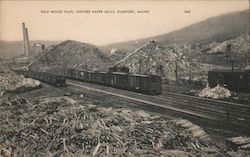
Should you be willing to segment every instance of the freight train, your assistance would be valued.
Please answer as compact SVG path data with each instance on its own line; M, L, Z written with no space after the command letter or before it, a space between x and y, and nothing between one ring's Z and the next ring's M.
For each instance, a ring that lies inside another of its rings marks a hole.
M25 70L13 70L18 74L20 74L25 76L26 77L36 79L58 87L61 87L66 86L66 82L64 77L49 73L45 72L40 72L28 70L29 71Z
M83 81L112 87L131 91L138 92L146 94L157 95L162 93L162 81L160 76L155 75L151 75L133 74L121 72L116 72L104 71L106 72L89 71L80 69L64 68L62 69L58 69L56 70L57 74L62 76L66 78L79 80Z
M73 79L102 85L109 86L116 88L132 91L147 94L154 95L158 95L162 93L162 81L160 76L155 75L151 75L133 74L121 72L114 72L106 71L108 72L89 71L80 69L66 68L61 68L59 69L53 70L49 72L40 72L28 70L14 70L19 74L21 74L27 77L33 78L56 86L61 87L66 85L65 78Z

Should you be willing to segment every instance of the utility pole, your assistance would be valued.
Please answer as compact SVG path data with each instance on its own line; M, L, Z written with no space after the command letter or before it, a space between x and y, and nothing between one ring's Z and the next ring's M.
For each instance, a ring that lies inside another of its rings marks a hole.
M178 85L178 68L177 59L175 59L175 71L176 81L176 85Z
M176 80L176 84L178 87L179 82L178 84L178 62L177 64L178 60L178 58L179 57L175 56L175 71L174 69ZM177 55L175 50L176 49L172 48L173 52Z
M228 53L226 57L231 63L231 67L232 79L232 85L233 95L235 95L235 83L234 68L234 59L231 52L232 45L229 43L227 45L227 53Z
M192 77L192 65L193 63L191 57L189 60L189 65L190 63L189 68L189 79L191 85Z

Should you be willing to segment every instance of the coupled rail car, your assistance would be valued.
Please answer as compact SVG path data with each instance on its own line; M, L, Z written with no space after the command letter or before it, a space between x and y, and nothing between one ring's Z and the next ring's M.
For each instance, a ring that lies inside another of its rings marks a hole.
M40 81L45 82L52 85L59 87L61 87L66 86L66 82L64 77L53 74L52 74L45 72L32 71L28 70L29 71L25 70L16 70L14 71L18 74L25 75L23 76L39 80Z
M120 72L105 72L89 71L77 69L70 69L64 68L66 69L60 69L56 70L57 74L70 79L74 79L92 83L94 83L121 89L137 92L141 93L154 95L158 95L162 93L162 81L160 76L154 75L150 75L132 74Z
M230 70L213 70L208 72L208 79L209 85L213 87L217 85L218 84L222 86L226 85L230 90L234 90L240 92L250 92L250 71L240 71L236 70L233 72Z

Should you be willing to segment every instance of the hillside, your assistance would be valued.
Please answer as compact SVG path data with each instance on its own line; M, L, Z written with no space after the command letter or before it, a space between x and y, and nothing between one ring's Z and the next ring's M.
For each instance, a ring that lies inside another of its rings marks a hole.
M241 69L245 67L245 66L249 66L250 60L250 47L249 34L243 34L239 36L239 37L228 40L226 40L222 42L212 42L209 44L202 46L201 48L197 47L194 51L199 52L199 60L204 63L214 64L221 65L231 65L231 61L227 59L229 55L230 56L234 58L234 63L237 67ZM228 45L231 45L230 50L228 49Z
M233 39L227 40L221 43L215 43L209 48L210 50L205 53L211 54L226 53L227 53L227 45L230 44L231 46L231 52L234 53L246 52L250 50L250 47L249 34L244 34L238 37Z
M57 66L77 67L86 69L93 70L101 69L110 64L110 59L105 56L96 46L90 44L78 42L77 41L67 40L57 45L45 50L40 58L37 62L32 65L32 68L46 67Z
M249 33L249 10L244 10L244 11L229 13L214 17L208 19L191 25L182 29L172 32L165 34L144 39L142 39L126 42L116 43L100 47L101 50L107 53L109 53L112 49L116 49L120 51L130 52L148 41L152 40L156 40L165 46L175 43L176 44L185 44L190 45L193 49L196 47L201 47L212 42L221 42L235 38L245 33ZM167 21L170 22L172 21Z

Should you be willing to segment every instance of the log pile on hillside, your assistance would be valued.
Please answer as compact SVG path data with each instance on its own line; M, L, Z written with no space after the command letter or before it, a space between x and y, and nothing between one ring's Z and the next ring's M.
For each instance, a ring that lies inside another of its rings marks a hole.
M77 42L78 41L67 40L53 47L43 54L37 62L33 64L31 68L38 68L44 66L52 67L56 66L65 67L76 67L91 70L103 69L104 68L110 64L110 59L103 54L96 46L90 44Z
M188 121L183 122L170 120L141 111L134 111L122 108L113 108L97 107L93 105L84 104L80 104L68 97L50 97L48 98L22 99L1 99L0 109L3 111L1 115L1 136L1 154L9 156L11 154L15 156L28 156L32 155L39 156L69 156L67 155L76 156L167 156L182 156L197 155L213 153L218 153L218 149L213 141L202 132L201 136L193 134L194 133L190 128L196 129L200 130L198 126L193 125Z
M42 87L40 81L29 78L24 78L24 76L20 75L18 75L9 69L5 67L1 67L0 70L0 96L3 96L8 93L21 93L35 89Z

